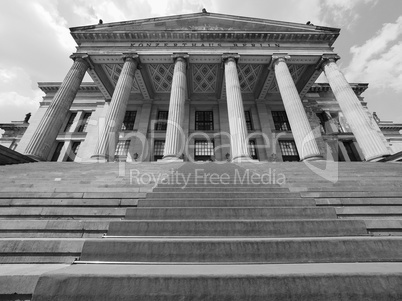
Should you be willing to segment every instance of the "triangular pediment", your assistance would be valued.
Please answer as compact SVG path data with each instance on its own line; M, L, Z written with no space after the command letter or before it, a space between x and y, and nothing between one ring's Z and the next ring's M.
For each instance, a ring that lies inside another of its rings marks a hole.
M198 13L194 14L180 15L175 16L146 19L103 24L71 28L71 32L84 31L88 33L105 32L122 32L145 31L237 31L279 33L296 33L339 32L340 29L315 26L295 23L261 19L244 17L210 13Z

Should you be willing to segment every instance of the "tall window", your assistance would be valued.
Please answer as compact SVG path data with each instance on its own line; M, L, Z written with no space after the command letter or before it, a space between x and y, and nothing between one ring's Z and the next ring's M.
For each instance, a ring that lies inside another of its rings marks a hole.
M195 148L194 159L197 160L202 161L211 160L214 155L214 145L213 141L201 140L196 140L195 143Z
M155 140L154 143L154 160L162 159L163 157L164 148L165 142L164 140Z
M56 161L57 161L60 155L62 149L64 145L64 142L58 142L58 143L51 159L51 161L55 162Z
M155 130L160 131L166 131L167 125L168 115L168 111L159 111L158 114L158 120L155 125Z
M248 131L252 131L253 129L253 127L251 117L250 111L245 111L244 114L245 112L245 116L246 126Z
M249 140L249 151L251 158L257 160L258 158L256 148L256 141L254 140Z
M75 118L77 114L77 113L74 112L70 114L68 121L64 130L64 132L69 132L71 127L74 122Z
M127 156L129 148L130 142L130 140L123 140L119 141L116 147L115 154L115 156L120 157Z
M81 142L73 142L70 153L68 154L67 161L69 162L74 161L79 149L80 145Z
M82 120L80 125L78 129L78 132L86 132L86 131L88 124L91 114L92 113L85 113Z
M213 112L211 111L196 111L195 114L195 130L213 130Z
M126 111L121 130L133 130L135 122L136 115L136 111Z
M289 122L285 111L272 111L272 115L274 122L275 130L282 131L289 131L291 130Z
M293 140L282 140L280 141L279 142L280 148L282 153L283 161L300 161L300 160L295 143Z

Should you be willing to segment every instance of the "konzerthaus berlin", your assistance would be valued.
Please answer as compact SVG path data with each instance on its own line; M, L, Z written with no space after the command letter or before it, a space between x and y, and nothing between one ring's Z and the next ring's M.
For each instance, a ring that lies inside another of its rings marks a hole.
M72 57L72 66L62 83L47 82L38 84L46 94L16 150L40 160L57 161L98 161L225 160L295 161L329 159L344 161L376 161L402 150L402 139L386 137L360 95L367 89L368 84L349 84L337 65L338 57L332 46L341 30L333 28L210 13L205 11L200 13L103 24L71 28L71 34L78 46ZM323 72L329 84L314 83ZM81 83L86 72L93 78L93 83Z

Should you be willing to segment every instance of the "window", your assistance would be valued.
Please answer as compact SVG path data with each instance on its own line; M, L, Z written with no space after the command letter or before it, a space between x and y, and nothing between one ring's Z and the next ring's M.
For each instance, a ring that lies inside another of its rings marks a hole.
M121 130L133 130L134 128L135 121L136 115L136 111L126 111Z
M154 143L154 160L156 161L163 158L164 149L165 141L163 140L155 140Z
M251 118L251 116L250 111L245 111L244 114L245 112L245 116L246 126L248 131L252 131L253 129Z
M294 141L290 140L287 141L283 140L281 141L279 141L280 148L282 153L283 161L300 161L300 160L295 143Z
M64 145L64 142L58 142L58 143L51 159L51 161L56 162L58 159L60 155L62 149Z
M166 131L167 125L168 115L168 111L159 111L158 114L158 120L155 125L155 130L160 131Z
M285 111L272 111L272 115L274 122L275 130L282 131L289 131L291 130L289 122Z
M68 121L64 130L64 132L69 132L72 125L73 125L75 118L77 114L78 113L71 113L69 117Z
M211 111L196 111L195 114L195 130L208 130L206 131L212 130L214 129L213 124L213 112Z
M256 141L254 140L249 140L249 149L250 157L253 159L257 160L258 158L256 148Z
M115 154L116 157L122 157L127 156L128 150L129 150L130 140L122 140L118 142L116 147Z
M213 141L201 140L196 140L195 143L195 148L194 159L197 161L204 161L211 160L214 155L214 145Z
M68 155L67 160L69 162L70 162L75 160L76 155L78 152L80 145L81 142L73 142L71 149L71 150Z
M91 114L92 113L85 113L82 120L80 125L78 129L78 132L86 132L86 131L88 124Z

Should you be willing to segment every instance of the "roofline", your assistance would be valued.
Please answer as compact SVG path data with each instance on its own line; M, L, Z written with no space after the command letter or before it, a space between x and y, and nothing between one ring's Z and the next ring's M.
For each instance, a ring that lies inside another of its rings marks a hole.
M317 30L339 33L341 29L333 27L328 27L312 25L308 25L300 23L280 21L267 19L258 18L241 16L232 15L215 13L204 13L200 12L198 13L184 14L150 18L125 21L113 22L109 23L97 24L84 26L70 27L70 33L77 31L88 29L107 27L115 25L126 25L140 23L148 22L165 21L177 18L199 17L202 16L211 16L231 18L235 18L239 20L260 22L265 23L269 22L279 25L301 26L307 29L311 29L313 27Z

